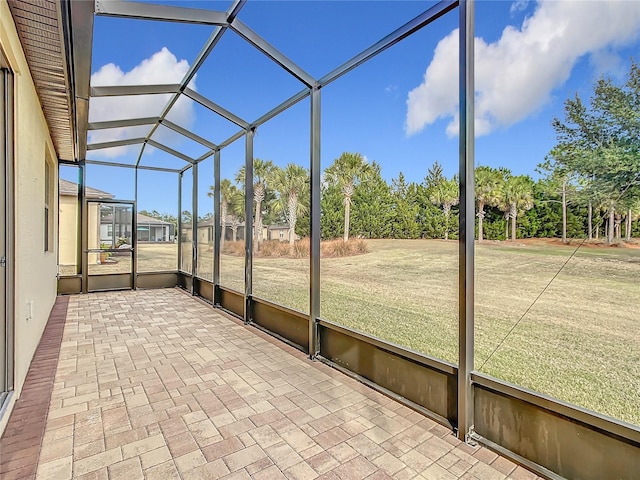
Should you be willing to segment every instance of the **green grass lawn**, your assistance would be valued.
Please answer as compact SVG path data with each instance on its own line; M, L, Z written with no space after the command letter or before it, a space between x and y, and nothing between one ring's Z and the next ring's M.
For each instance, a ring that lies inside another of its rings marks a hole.
M476 368L496 377L635 424L640 426L640 249L581 247L562 269L576 247L535 242L497 242L476 246L476 271L475 334ZM456 241L424 240L371 240L368 254L342 258L323 258L321 262L321 317L413 349L457 364L457 285L458 245ZM307 313L309 306L309 259L255 258L253 295ZM244 291L244 257L221 255L221 284L240 292ZM162 264L175 261L176 246L150 244L139 247L139 263L153 271L155 258ZM212 252L201 251L199 258L201 276L211 277ZM523 317L505 341L505 335ZM159 249L174 249L162 254Z
M602 248L582 247L564 267L576 246L525 245L519 242L476 246L476 368L493 376L632 423L640 424L640 250L627 248ZM370 253L353 257L321 259L321 317L457 364L457 243L434 240L374 240L369 242ZM307 313L309 303L309 259L256 258L254 262L254 295ZM222 279L235 279L227 285L242 291L243 258L222 257ZM488 357L522 316L521 321L487 362Z

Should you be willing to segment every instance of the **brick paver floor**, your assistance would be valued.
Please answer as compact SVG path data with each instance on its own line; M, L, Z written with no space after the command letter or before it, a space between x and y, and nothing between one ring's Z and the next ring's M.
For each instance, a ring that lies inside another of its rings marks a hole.
M35 477L39 454L45 429L50 398L52 392L66 316L68 297L58 297L53 308L33 359L22 391L22 396L14 407L10 421L0 440L0 478L7 480Z
M304 354L252 328L246 326L176 289L158 290L97 293L70 297L64 335L37 468L37 479L208 479L383 479L536 479L535 475L485 449L471 447L458 441L449 430L321 363L309 361Z

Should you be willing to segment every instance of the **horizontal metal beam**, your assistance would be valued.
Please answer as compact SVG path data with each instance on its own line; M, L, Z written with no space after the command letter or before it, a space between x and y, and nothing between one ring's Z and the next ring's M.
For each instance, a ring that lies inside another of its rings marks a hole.
M162 84L160 85L129 85L107 86L101 86L91 87L91 97L127 96L136 95L168 94L180 92L181 84Z
M335 362L320 355L316 355L316 359L355 380L379 392L401 404L406 406L432 420L435 422L447 427L451 427L451 423L449 419L430 410L419 404L408 399L404 396L385 387Z
M635 442L640 444L640 427L621 421L551 397L547 395L520 387L476 371L471 373L471 379L473 383L521 400L582 423Z
M127 139L105 142L89 144L87 146L87 151L90 151L123 146L139 144L144 143L145 138L133 138L131 139Z
M159 120L159 117L148 117L146 118L126 119L120 120L97 122L92 122L88 124L88 130L98 130L116 128L130 127L134 126L151 125L155 123Z
M157 148L166 152L170 154L191 164L195 163L194 159L184 154L169 147L154 140L147 140L147 144Z
M324 86L352 70L361 64L397 43L403 39L457 7L459 2L456 0L443 0L382 39L362 52L321 78L318 82L319 86Z
M215 149L211 150L210 150L202 155L196 159L195 160L196 163L199 163L215 154Z
M305 89L286 100L282 103L257 119L256 121L251 124L251 127L257 127L263 124L309 96L311 91L311 89Z
M136 169L156 171L166 172L171 173L180 173L180 170L175 169L171 169L160 167L147 166L143 166L130 164L121 164L114 162L106 162L94 160L86 160L85 164L91 164L105 166L118 167Z
M227 13L201 9L197 9L139 2L115 0L96 0L96 15L128 18L174 22L209 25L227 25Z
M198 143L211 149L216 149L217 145L198 135L168 120L165 119L160 121L161 124L182 135Z
M228 146L241 138L245 135L246 131L242 130L241 130L227 139L221 143L220 142L219 148L222 149Z
M188 97L221 116L230 122L234 123L244 129L249 129L249 123L220 106L198 93L188 88L185 88L183 93Z
M379 348L398 355L412 361L429 367L449 375L457 375L458 369L456 365L404 347L378 338L323 319L319 319L318 324L324 327L354 338Z
M315 84L315 79L295 63L243 23L236 17L229 26L233 30L244 39L266 55L300 81L311 87Z

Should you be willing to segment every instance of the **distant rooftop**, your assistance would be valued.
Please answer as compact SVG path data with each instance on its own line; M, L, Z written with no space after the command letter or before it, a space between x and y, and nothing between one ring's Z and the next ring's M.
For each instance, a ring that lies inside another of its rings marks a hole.
M78 184L63 179L59 179L59 195L77 196L78 192ZM86 187L86 194L87 198L96 198L113 199L114 195L113 194L89 187Z

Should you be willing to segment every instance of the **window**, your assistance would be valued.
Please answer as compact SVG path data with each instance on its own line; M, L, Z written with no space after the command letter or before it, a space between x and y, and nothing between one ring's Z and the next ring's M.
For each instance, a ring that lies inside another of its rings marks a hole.
M45 159L44 192L44 250L47 252L53 250L53 230L53 212L52 208L54 203L53 196L53 182L54 178L53 171L53 163L51 160L49 155L47 154Z

